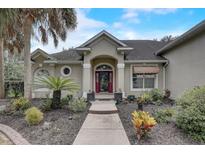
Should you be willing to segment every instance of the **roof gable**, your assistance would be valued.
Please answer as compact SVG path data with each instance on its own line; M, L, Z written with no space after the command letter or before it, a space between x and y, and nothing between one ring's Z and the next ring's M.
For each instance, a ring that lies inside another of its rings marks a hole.
M127 47L127 45L115 37L106 31L104 30L102 31L96 35L94 36L90 39L78 47L78 48L82 48L86 47L93 42L99 38L103 36L106 36L113 41L123 47Z
M35 59L40 55L41 55L47 59L54 60L55 58L51 56L47 53L41 49L40 48L36 49L33 53L32 51L31 58L32 59L34 60Z

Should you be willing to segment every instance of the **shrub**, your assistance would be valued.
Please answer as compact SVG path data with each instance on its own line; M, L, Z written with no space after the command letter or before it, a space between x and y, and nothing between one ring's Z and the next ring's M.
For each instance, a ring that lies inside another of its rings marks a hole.
M163 99L163 92L161 90L157 89L154 89L149 92L149 93L152 99L152 101L154 101L155 102L160 100L161 102Z
M69 102L73 99L73 95L67 95L67 96L61 99L61 106L68 105L69 105Z
M29 108L30 106L31 108L31 104L29 100L23 97L20 97L20 98L12 100L12 104L11 104L14 108L16 111L23 111Z
M63 90L67 90L69 92L75 92L79 90L80 88L78 84L71 79L69 78L65 78L52 76L48 76L46 77L40 77L35 80L35 85L38 87L44 88L48 88L53 91L53 96L52 101L51 108L56 109L61 108L61 91Z
M154 113L154 116L157 122L160 123L169 123L170 122L172 117L174 114L174 110L172 109L160 109L162 110L158 110L158 111Z
M196 140L203 142L205 142L205 86L202 87L194 88L191 90L187 91L178 99L177 100L177 104L179 107L179 111L177 116L176 119L177 126L182 129Z
M138 99L138 103L149 103L152 99L150 94L146 92L142 94L141 94L139 98Z
M80 98L76 99L74 99L70 102L69 106L70 110L74 111L75 112L81 112L85 110L87 105L86 101L84 100L86 99Z
M40 108L42 111L50 111L51 109L52 99L47 98L47 99L44 100Z
M35 125L40 123L43 119L43 114L39 109L35 107L30 107L32 108L27 109L25 113L25 118L26 122L30 125Z
M139 141L141 137L145 135L150 131L152 127L156 125L156 122L154 118L150 116L148 112L140 111L136 112L138 111L134 111L132 114L132 122L136 131L136 134Z

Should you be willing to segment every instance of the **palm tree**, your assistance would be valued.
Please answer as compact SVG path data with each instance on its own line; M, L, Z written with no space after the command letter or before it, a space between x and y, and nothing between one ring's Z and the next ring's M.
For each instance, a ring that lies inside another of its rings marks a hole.
M31 73L31 54L30 50L31 46L31 38L34 28L38 29L40 33L42 43L44 44L48 43L48 35L49 35L53 38L55 46L59 45L58 44L59 38L61 38L61 40L65 41L66 39L67 30L71 30L75 28L76 26L76 15L74 9L69 9L59 8L57 9L19 9L19 15L23 24L24 44L24 97L31 99L32 78Z
M14 25L17 16L16 15L17 9L0 9L0 44L0 98L4 98L5 93L4 86L4 56L3 52L6 46L8 49L12 49L10 51L14 49L14 46L13 46L15 43L16 45L18 44L13 42L18 42L17 39L14 39L17 35L15 26ZM14 44L12 45L10 44Z
M51 106L54 109L60 108L61 95L61 91L64 90L66 90L73 93L74 92L78 91L80 87L78 87L80 86L71 79L58 77L51 76L47 76L49 77L41 77L36 79L34 85L35 85L41 88L47 88L53 91L53 98Z

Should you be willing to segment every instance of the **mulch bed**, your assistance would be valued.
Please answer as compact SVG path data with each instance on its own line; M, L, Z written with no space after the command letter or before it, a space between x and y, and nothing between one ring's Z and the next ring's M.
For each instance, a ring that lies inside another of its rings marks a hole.
M88 104L86 111L82 112L74 113L70 111L67 109L61 109L50 111L44 113L44 120L39 125L33 126L28 126L24 119L24 116L12 115L0 115L0 123L10 126L18 132L26 139L32 144L50 144L48 145L54 144L69 145L73 143L88 113L88 110L90 106L90 104ZM38 100L33 100L32 103L36 106L40 106L41 102L41 101L37 99Z
M150 145L154 144L165 145L181 145L200 144L196 142L195 142L178 128L177 127L173 121L169 123L158 123L151 131L147 137L143 138L138 142L136 136L135 131L133 127L133 125L131 121L131 113L138 108L137 103L133 103L127 104L123 103L118 105L117 106L117 107L119 111L119 115L123 125L128 137L131 144L141 144ZM144 111L146 111L152 114L158 109L162 109L175 107L169 104L164 104L160 106L149 104L148 105L144 105Z

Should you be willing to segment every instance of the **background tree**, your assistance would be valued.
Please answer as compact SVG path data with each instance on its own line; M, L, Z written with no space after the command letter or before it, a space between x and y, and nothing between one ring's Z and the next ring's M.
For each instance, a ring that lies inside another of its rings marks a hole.
M171 35L166 35L168 36L164 36L163 39L162 37L160 41L163 42L170 42L177 38L175 35L175 37Z
M37 29L39 33L41 42L44 44L48 44L48 36L52 36L54 43L54 45L57 46L59 41L59 37L62 41L65 41L67 36L67 31L75 28L77 24L76 21L76 14L74 9L68 9L61 8L57 9L19 9L19 16L21 20L23 25L24 43L24 97L31 99L32 95L31 97L32 91L31 93L32 85L31 64L31 38L34 30Z
M11 52L14 48L14 45L16 45L20 42L15 40L18 40L16 30L18 26L16 27L15 28L16 16L17 18L16 14L18 10L16 9L11 9L4 8L0 9L0 45L0 98L4 98L5 93L4 86L4 56L3 51L4 53L5 48L10 49Z

